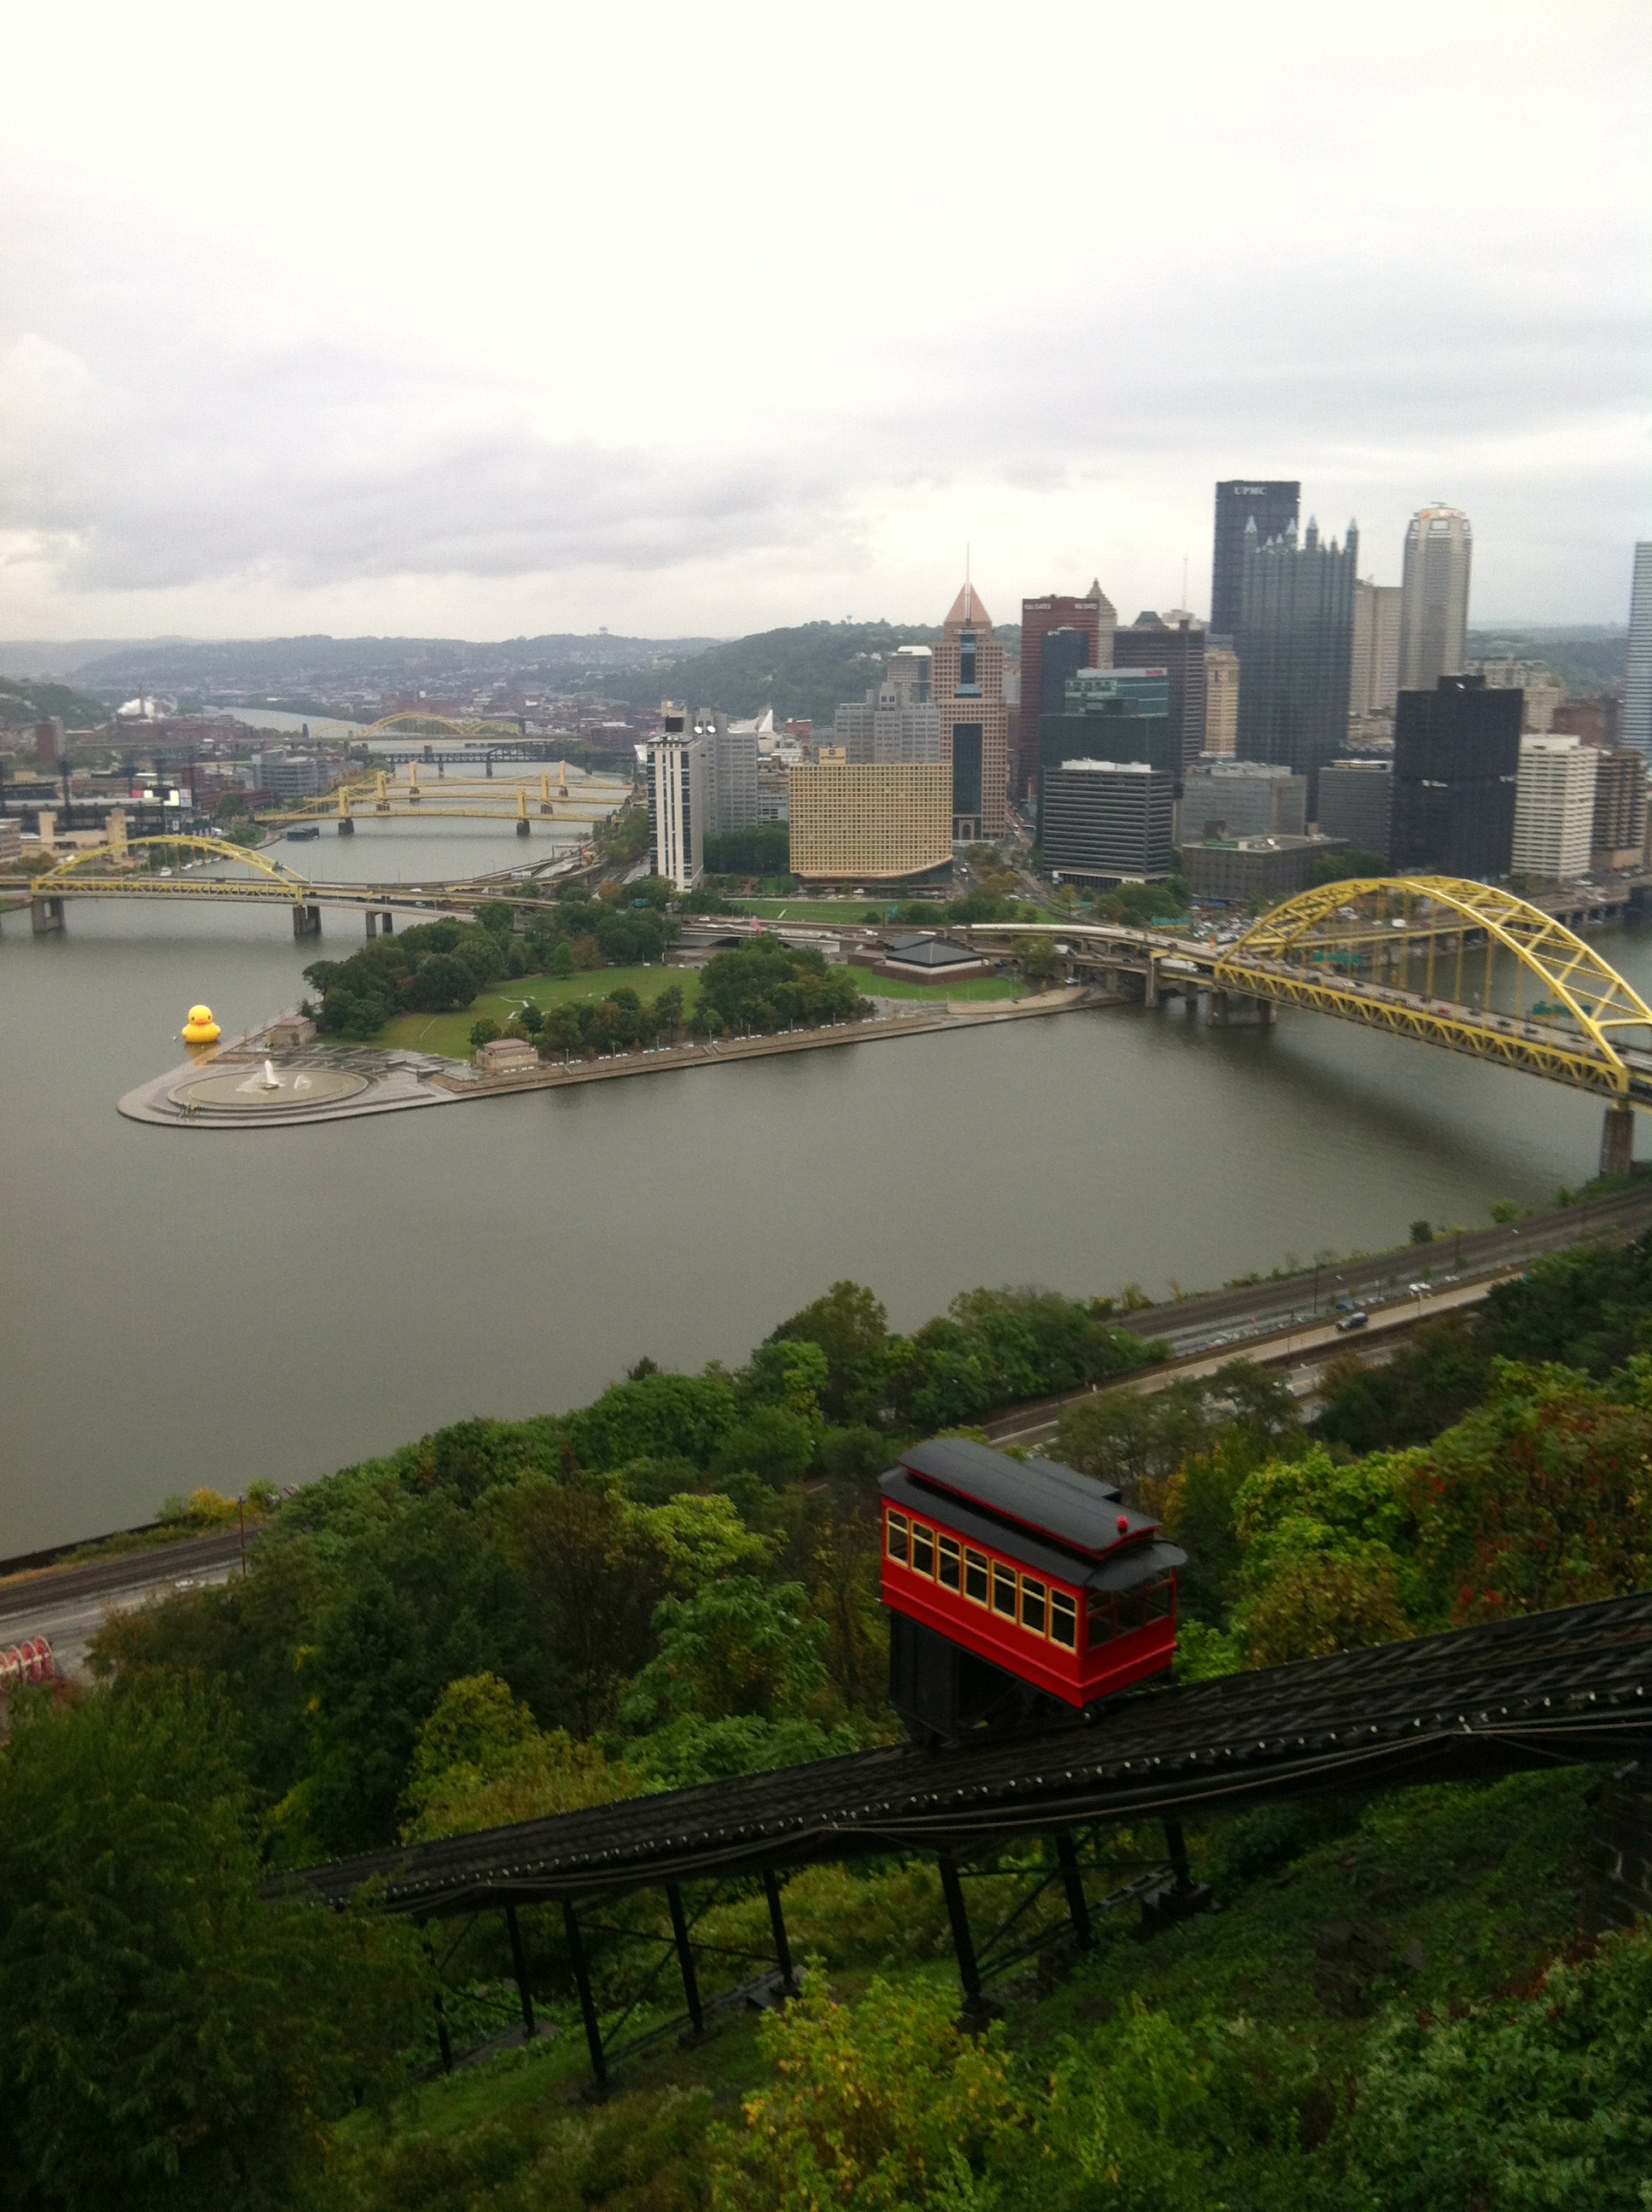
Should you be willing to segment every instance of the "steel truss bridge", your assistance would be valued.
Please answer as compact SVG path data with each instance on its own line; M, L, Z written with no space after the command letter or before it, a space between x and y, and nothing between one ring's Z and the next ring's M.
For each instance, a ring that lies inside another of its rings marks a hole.
M1278 1005L1300 1006L1565 1084L1609 1101L1606 1155L1625 1165L1632 1150L1631 1108L1652 1109L1652 1008L1590 945L1554 917L1511 892L1453 878L1362 878L1317 887L1280 903L1224 947L1163 931L1086 923L979 925L964 933L980 947L1011 951L1030 933L1057 939L1068 947L1070 965L1108 977L1140 976L1148 1005L1170 993L1207 994L1212 1019L1228 1017L1234 1000L1256 1007L1266 1020Z
M968 2018L983 2014L991 1978L1040 1951L1092 1944L1094 1915L1135 1905L1151 1926L1208 1901L1189 1875L1179 1821L1304 1795L1490 1778L1525 1768L1637 1759L1652 1748L1652 1592L1210 1681L1158 1688L1108 1701L1090 1720L1037 1735L990 1736L948 1751L896 1745L337 1863L270 1883L267 1895L303 1885L340 1909L370 1880L377 1908L424 1922L451 1922L502 1910L510 1935L525 2028L533 2032L530 1978L517 1908L559 1905L563 1943L557 1964L578 1988L596 2086L604 2089L630 2020L658 1995L662 1972L676 1956L691 2033L719 2001L701 1997L698 1966L732 1954L694 1936L720 1884L762 1881L774 1944L766 1972L726 1996L763 2002L793 1984L780 1877L796 1867L895 1851L938 1856ZM1098 1877L1120 1868L1095 1849L1106 1826L1163 1820L1169 1858L1097 1899ZM610 1960L653 1943L642 1982L605 2021L589 1968L592 1945ZM1022 1899L990 1933L972 1927L962 1882L975 1869L1022 1881ZM670 1909L671 1936L613 1920L625 1898L662 1888Z
M36 935L63 928L64 903L71 898L161 900L187 904L252 902L290 909L295 936L319 935L323 906L364 912L367 936L393 930L393 913L412 909L463 913L497 900L522 897L520 884L511 876L420 886L324 882L306 878L260 851L206 837L179 835L118 841L77 854L20 887L19 905L27 896ZM194 872L162 874L138 863L186 853L209 863L232 864L252 871L234 877Z
M471 818L516 823L519 834L526 835L534 817L587 824L607 817L632 794L629 782L590 778L574 788L568 785L565 763L558 769L554 789L551 769L541 769L538 790L531 798L528 781L513 778L493 780L490 763L487 778L440 776L437 787L419 783L419 763L410 763L404 785L382 771L339 785L333 792L287 808L261 810L258 819L270 825L336 820L341 835L353 834L356 817L429 818Z

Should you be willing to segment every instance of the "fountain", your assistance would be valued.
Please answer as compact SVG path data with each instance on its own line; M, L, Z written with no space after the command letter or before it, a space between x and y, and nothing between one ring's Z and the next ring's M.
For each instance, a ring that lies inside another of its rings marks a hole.
M278 1091L281 1087L280 1081L274 1070L272 1060L266 1056L264 1065L264 1074L260 1086L264 1091Z

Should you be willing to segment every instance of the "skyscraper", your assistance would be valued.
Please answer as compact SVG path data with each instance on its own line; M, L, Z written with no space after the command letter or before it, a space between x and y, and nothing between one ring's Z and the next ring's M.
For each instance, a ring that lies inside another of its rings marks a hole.
M932 648L932 702L940 708L943 744L952 763L954 838L965 842L1002 836L1005 829L1009 766L1007 709L1003 693L1003 647L995 635L990 618L970 583L966 580L945 620L941 641Z
M688 727L688 717L683 707L662 702L661 728L642 747L647 775L647 804L654 872L682 891L692 889L702 874L707 788L706 740Z
M1398 700L1394 738L1392 864L1397 872L1418 869L1470 878L1496 878L1508 874L1511 865L1516 787L1521 762L1521 702L1518 690L1488 689L1482 676L1441 677L1433 690L1402 690Z
M1110 760L1120 763L1143 762L1174 780L1181 774L1180 753L1170 742L1169 672L1163 667L1084 672L1068 678L1062 700L1046 699L1038 738L1036 833L1041 848L1043 841L1042 782L1046 775L1068 759Z
M1418 511L1408 525L1405 549L1401 599L1399 687L1404 690L1430 690L1442 676L1460 674L1464 665L1473 542L1468 518L1461 510L1438 504Z
M1399 683L1401 586L1380 586L1373 581L1359 580L1355 587L1349 710L1351 718L1392 714L1395 708Z
M1238 631L1241 614L1245 533L1248 524L1254 520L1261 543L1280 538L1298 522L1300 482L1231 480L1216 484L1210 633L1230 641Z
M1625 673L1625 702L1619 732L1622 744L1632 746L1652 760L1652 540L1637 543L1635 552Z
M1045 708L1043 641L1057 631L1078 632L1084 641L1084 653L1075 666L1098 667L1111 665L1110 640L1117 614L1096 582L1088 595L1076 598L1049 594L1022 602L1021 685L1016 757L1012 763L1011 787L1017 799L1024 794L1036 767L1040 720ZM1066 652L1057 656L1057 686L1048 696L1058 712L1066 675L1074 672L1062 665L1072 655ZM1102 650L1103 628L1109 641L1108 650Z
M1201 623L1180 614L1166 619L1149 610L1139 615L1134 624L1114 632L1113 665L1118 668L1164 667L1169 675L1170 738L1173 750L1179 757L1174 772L1198 759L1206 748L1206 630Z
M1212 644L1207 638L1205 659L1206 700L1205 748L1207 755L1231 757L1236 754L1238 703L1241 674L1237 654L1229 647Z
M1316 814L1318 769L1342 751L1345 741L1352 644L1353 601L1359 543L1357 524L1350 522L1345 547L1321 541L1316 521L1311 519L1300 546L1292 524L1281 538L1265 542L1254 522L1246 526L1243 580L1237 647L1242 674L1238 720L1238 751L1241 757L1285 765L1308 779L1309 818Z
M1600 753L1570 735L1525 735L1521 744L1511 852L1512 872L1550 881L1569 881L1588 872L1590 863Z

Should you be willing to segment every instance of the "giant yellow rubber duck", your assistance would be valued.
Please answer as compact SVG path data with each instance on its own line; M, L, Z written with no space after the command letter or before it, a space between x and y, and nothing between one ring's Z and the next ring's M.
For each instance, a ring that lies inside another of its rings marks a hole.
M183 1041L191 1044L203 1044L217 1042L221 1035L220 1026L214 1020L211 1009L204 1004L198 1004L190 1008L187 1020L180 1033Z

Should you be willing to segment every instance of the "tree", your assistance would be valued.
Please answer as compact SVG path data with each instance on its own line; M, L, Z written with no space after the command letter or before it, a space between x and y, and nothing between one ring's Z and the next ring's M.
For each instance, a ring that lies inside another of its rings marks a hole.
M639 1793L642 1778L622 1762L610 1762L597 1747L577 1742L563 1730L540 1731L528 1709L496 1675L479 1674L450 1683L418 1735L404 1798L404 1841L416 1842L467 1833L603 1803Z
M874 1417L881 1406L890 1353L886 1309L870 1289L846 1279L833 1284L829 1291L781 1323L768 1341L805 1340L818 1345L826 1355L826 1376L818 1393L823 1410L834 1425L864 1422Z
M473 1051L479 1051L482 1046L500 1037L502 1033L500 1024L493 1018L483 1016L473 1024L469 1032L469 1042Z
M1352 847L1342 852L1321 855L1311 865L1309 884L1313 886L1358 878L1384 878L1392 873L1390 864L1385 855Z
M550 959L550 973L559 978L566 978L574 972L574 961L571 945L565 937L558 939Z
M1063 974L1063 963L1052 939L1042 935L1025 939L1018 957L1018 964L1023 980L1042 992Z
M1426 1218L1418 1218L1411 1224L1409 1232L1411 1243L1414 1246L1420 1246L1430 1243L1434 1241L1434 1231L1431 1224Z
M996 2190L977 2187L981 2176L1018 2148L1029 2121L1000 2022L977 2037L960 2031L955 2002L941 1987L920 1984L901 1992L876 1979L853 2009L833 1998L818 1961L811 1965L801 1998L762 2019L758 2040L774 2083L746 2100L747 2134L731 2144L719 2176L719 2202L732 2212L820 2212L831 2204L853 2205L858 2212L914 2212L914 2208L985 2206L999 2201Z
M203 1695L149 1677L129 1694L95 1693L71 1705L24 1705L0 1761L0 2204L28 2212L146 2212L146 2208L286 2208L321 2176L322 2128L361 2097L386 2102L402 2085L398 2045L416 2036L421 1993L407 1932L295 1902L276 1907L263 1899L249 1806L221 1717Z
M745 1717L765 1720L807 1717L811 1705L829 1686L823 1656L827 1632L811 1614L801 1583L767 1584L750 1576L735 1576L713 1582L688 1599L666 1598L655 1613L659 1653L639 1674L622 1702L622 1716L634 1728L683 1713L709 1721Z

